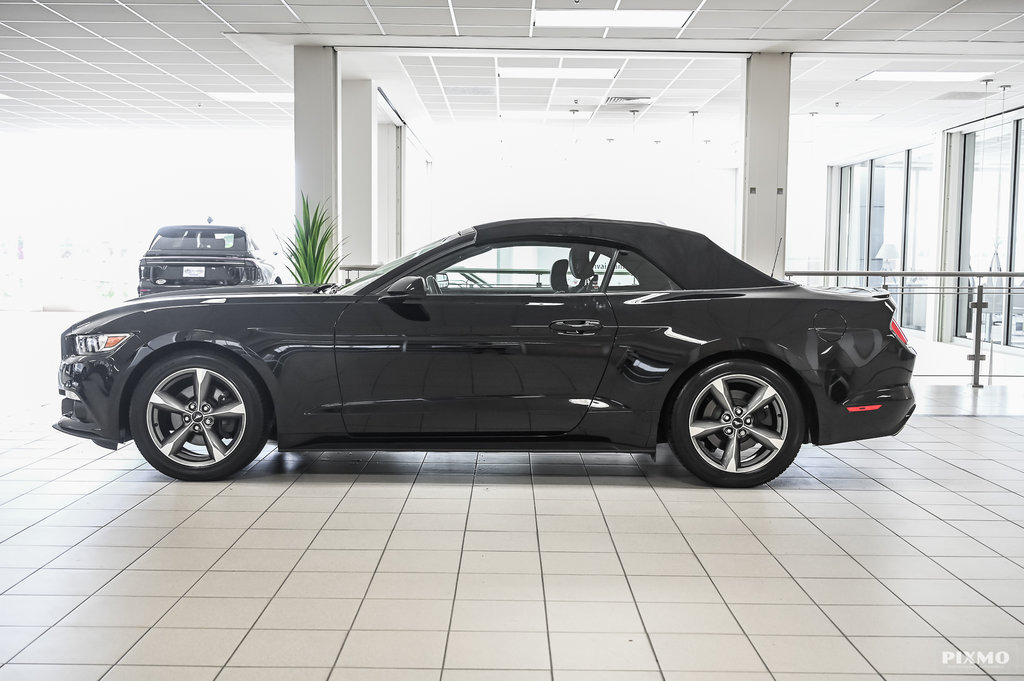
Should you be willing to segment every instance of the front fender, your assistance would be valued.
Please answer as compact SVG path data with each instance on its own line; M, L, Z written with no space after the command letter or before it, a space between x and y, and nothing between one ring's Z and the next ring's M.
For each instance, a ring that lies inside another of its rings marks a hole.
M164 333L154 337L138 347L127 364L116 374L111 386L111 396L114 402L119 405L118 416L120 427L120 441L131 439L127 419L128 407L134 387L146 370L159 362L161 358L184 352L203 352L237 359L256 376L268 393L277 416L277 405L282 404L279 380L268 364L251 348L234 339L209 330L194 329Z

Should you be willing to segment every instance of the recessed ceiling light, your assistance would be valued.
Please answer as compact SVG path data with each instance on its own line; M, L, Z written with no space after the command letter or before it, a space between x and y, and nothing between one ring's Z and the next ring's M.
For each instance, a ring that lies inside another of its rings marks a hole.
M858 79L868 81L917 82L966 82L977 81L993 74L990 72L958 71L874 71Z
M552 110L548 111L528 110L508 110L500 113L501 118L531 120L559 119L570 120L587 120L592 116L592 112L586 111L578 111L574 112L566 110Z
M616 75L619 69L613 68L525 67L499 67L498 72L499 78L520 79L575 79L598 80L612 80Z
M649 27L681 28L693 12L682 10L602 10L576 9L574 10L536 10L534 25L538 27Z
M227 102L258 102L281 103L292 102L294 98L292 93L276 92L278 93L256 92L218 92L216 93L206 93L211 97L220 101Z

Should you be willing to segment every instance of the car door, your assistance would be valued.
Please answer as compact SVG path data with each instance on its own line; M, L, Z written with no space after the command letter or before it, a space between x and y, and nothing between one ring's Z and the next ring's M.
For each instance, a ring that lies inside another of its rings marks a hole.
M396 300L370 294L344 310L336 328L336 356L346 429L353 435L428 434L460 437L537 434L554 435L569 432L584 418L605 370L616 331L615 317L605 295L599 292L597 270L610 259L611 249L575 244L540 242L471 246L412 273L425 278L427 293ZM580 274L587 278L574 277L568 260L574 254Z

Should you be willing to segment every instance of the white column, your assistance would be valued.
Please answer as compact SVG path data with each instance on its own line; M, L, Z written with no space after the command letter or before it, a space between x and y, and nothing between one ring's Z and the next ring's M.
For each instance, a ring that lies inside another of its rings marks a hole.
M296 215L301 214L301 193L308 197L311 206L320 203L327 205L330 215L337 218L339 205L338 184L338 83L336 53L332 47L306 46L295 46L294 51L294 124L295 177L295 193Z
M745 123L742 245L741 252L744 260L767 273L773 272L780 278L785 268L785 236L789 133L791 63L790 54L755 53L748 59L746 73Z
M342 252L345 256L344 263L352 265L375 264L376 258L373 247L377 221L378 207L377 186L378 182L377 159L377 91L371 80L342 80L340 96L341 117L341 231L343 239Z
M387 119L378 125L378 203L377 228L374 234L373 254L376 262L387 262L400 255L398 240L400 232L400 175L399 160L401 129Z

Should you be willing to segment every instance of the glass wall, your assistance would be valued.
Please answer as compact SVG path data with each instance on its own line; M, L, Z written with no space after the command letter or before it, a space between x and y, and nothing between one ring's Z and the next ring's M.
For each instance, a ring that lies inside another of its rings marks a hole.
M867 245L866 240L868 232L870 189L870 162L843 167L841 172L840 219L840 269L862 271L867 269ZM853 278L843 282L849 285L863 285L863 279Z
M872 271L897 271L902 269L906 171L906 153L902 152L871 161L871 210L869 222L867 252L869 256L868 269ZM875 279L876 285L881 283L881 279Z
M1022 124L1018 122L1018 137L1016 161L1017 165L1016 206L1014 213L1014 227L1011 233L1011 237L1013 244L1010 266L1011 271L1018 272L1024 271L1024 172L1021 172L1021 165L1024 161L1024 136L1019 128ZM1010 323L1008 331L1008 344L1024 348L1024 294L1018 293L1010 296ZM1024 288L1024 277L1020 277L1013 280L1013 287Z
M983 273L1010 271L1011 263L1011 207L1013 203L1013 176L1015 123L966 134L964 139L963 190L959 254L959 270L979 273L976 277L960 279L961 286L974 287L980 283L994 292L984 298L988 305L982 312L981 336L985 342L1004 343L1007 339L1007 330L1014 325L1008 318L1009 296L995 291L1007 287L1006 279L987 277ZM974 338L974 326L969 293L959 296L957 308L957 336Z
M940 268L940 198L934 150L933 146L910 150L910 156L907 191L905 247L904 252L905 261L904 269L908 271L934 271ZM924 331L928 317L927 296L910 294L904 297L902 304L902 327ZM929 280L924 277L907 277L903 284L908 287L925 286Z
M962 291L951 294L955 297L955 328L943 330L961 338L974 339L973 295L979 284L984 286L985 294L980 323L982 341L1024 347L1024 276L1011 281L993 274L1024 270L1024 121L993 118L990 127L963 133L962 155L949 161L952 166L960 165L960 181L960 201L959 230L949 241L943 241L940 154L938 146L924 146L840 168L838 256L839 270L928 272L945 269L944 243L956 269L972 274L957 281ZM883 279L900 295L894 295L903 327L923 331L940 316L935 286L952 286L953 280L911 275L900 280L890 277ZM882 276L846 277L846 285L882 285Z
M940 229L938 175L935 165L934 147L920 147L841 168L839 228L839 268L843 270L873 271L930 270L938 266ZM900 292L901 287L923 286L929 283L925 278L898 279L869 276L865 277L847 277L843 283L856 286L881 286L885 283L892 288L894 301L900 309L901 323L909 328L924 330L928 319L926 297L909 291Z

